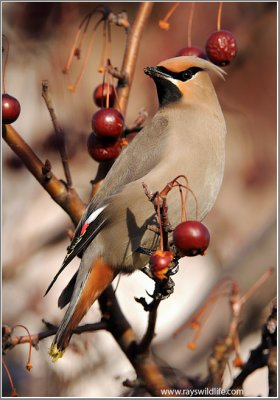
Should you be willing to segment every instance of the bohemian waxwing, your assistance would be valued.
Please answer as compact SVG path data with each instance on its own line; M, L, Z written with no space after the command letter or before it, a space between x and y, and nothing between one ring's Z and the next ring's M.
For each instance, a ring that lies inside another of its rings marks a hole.
M198 220L202 220L212 208L218 194L222 182L225 159L225 144L226 130L224 118L213 85L207 72L211 71L223 78L223 70L206 60L195 57L186 56L165 60L155 67L147 67L143 71L153 79L157 89L159 109L149 124L147 124L122 153L116 161L106 177L100 190L90 203L77 227L62 266L48 288L47 293L61 272L75 256L82 253L82 259L78 270L60 296L57 304L61 308L70 303L53 341L50 352L54 362L61 357L70 340L72 333L93 303L109 285L118 273L130 273L145 266L149 262L149 257L136 251L139 247L155 249L158 241L158 236L150 230L146 230L146 225L155 223L155 211L152 205L147 199L142 186L143 181L153 192L162 190L167 183L179 175L186 175L189 186L196 196L198 207ZM178 192L174 190L168 194L168 213L170 222L173 227L180 223L181 209ZM187 207L189 219L196 219L196 205L192 196L188 196Z

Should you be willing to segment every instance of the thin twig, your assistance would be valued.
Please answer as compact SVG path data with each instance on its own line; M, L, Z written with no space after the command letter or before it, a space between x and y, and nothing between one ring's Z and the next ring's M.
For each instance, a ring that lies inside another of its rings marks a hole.
M127 75L123 72L119 71L115 66L114 68L109 59L108 58L107 63L106 68L105 68L108 73L119 80L124 84L127 82Z
M72 188L72 182L71 175L68 162L68 157L66 149L65 140L65 135L63 131L58 124L57 117L55 113L49 93L49 85L47 79L42 82L42 96L44 100L50 114L53 125L57 138L58 149L59 151L63 167L67 184L68 187Z
M14 397L18 397L17 390L16 392L16 387L14 385L13 380L10 373L8 366L7 366L5 361L3 357L2 358L2 363L6 371L8 377L12 392L11 391L11 396Z
M123 134L124 137L128 135L130 133L138 132L143 129L144 124L148 116L148 115L147 111L143 108L141 109L140 109L139 113L133 124L125 127Z
M275 381L275 377L277 376L276 368L277 369L276 347L277 339L277 303L275 300L274 302L271 313L263 327L261 343L253 350L250 353L250 355L247 361L244 365L241 372L234 380L230 388L231 389L242 388L245 380L248 376L256 370L263 367L268 366L269 370L269 396L277 396L277 377Z
M245 303L266 280L270 277L273 272L273 268L270 268L251 286L243 296L240 293L239 286L235 283L232 284L232 292L229 299L231 310L231 318L226 338L222 341L220 341L216 344L212 353L208 360L209 376L209 382L213 385L221 385L223 376L230 355L233 350L235 350L237 360L241 367L243 364L239 353L239 349L235 346L239 344L239 337L238 330L242 311ZM263 361L259 360L262 365Z
M35 334L23 336L13 336L11 335L7 336L5 340L3 340L3 351L11 350L11 349L20 344L31 343L35 347L37 346L38 342L48 337L53 336L57 331L59 327L52 325L46 330ZM75 334L81 334L85 332L91 332L99 330L107 330L107 325L105 321L102 321L97 323L87 324L79 326L72 332Z

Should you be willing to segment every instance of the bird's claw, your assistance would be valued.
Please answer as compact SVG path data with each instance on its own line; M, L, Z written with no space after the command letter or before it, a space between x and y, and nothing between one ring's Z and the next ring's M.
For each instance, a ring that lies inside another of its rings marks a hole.
M154 253L154 250L149 249L139 246L141 247L138 247L135 251L142 254L150 256Z

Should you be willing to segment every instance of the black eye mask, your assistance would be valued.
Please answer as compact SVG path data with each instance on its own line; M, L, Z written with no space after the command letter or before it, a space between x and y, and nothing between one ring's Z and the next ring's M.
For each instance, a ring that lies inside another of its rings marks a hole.
M173 72L162 66L158 66L156 70L160 71L174 79L179 80L184 82L191 79L197 72L202 71L202 68L196 67L191 67L185 70L178 73L174 72Z

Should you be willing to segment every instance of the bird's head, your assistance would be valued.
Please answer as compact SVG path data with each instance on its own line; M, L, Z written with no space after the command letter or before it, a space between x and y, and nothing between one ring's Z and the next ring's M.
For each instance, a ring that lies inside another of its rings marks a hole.
M154 79L157 89L160 106L164 106L168 104L180 101L186 103L198 101L199 102L203 101L204 97L214 95L215 97L215 92L208 73L210 70L223 79L225 73L223 70L210 62L201 58L190 56L183 56L169 59L161 62L155 67L145 67L144 72Z

